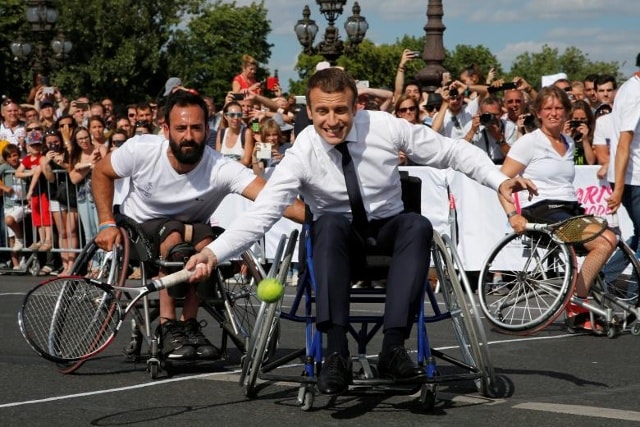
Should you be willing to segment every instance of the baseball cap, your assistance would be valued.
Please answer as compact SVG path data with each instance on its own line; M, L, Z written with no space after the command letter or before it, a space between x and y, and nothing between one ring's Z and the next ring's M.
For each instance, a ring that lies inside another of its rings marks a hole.
M27 145L37 144L41 144L43 139L43 133L39 131L35 130L29 133L28 133L26 137L26 141Z
M181 79L176 77L171 77L166 81L165 86L164 96L168 96L172 91L175 88L182 85Z

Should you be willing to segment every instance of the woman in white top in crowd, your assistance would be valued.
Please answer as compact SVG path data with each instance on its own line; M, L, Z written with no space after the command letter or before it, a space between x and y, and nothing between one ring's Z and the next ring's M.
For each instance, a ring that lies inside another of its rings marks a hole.
M239 161L247 167L251 167L252 159L252 155L254 148L254 140L252 130L243 125L242 118L243 114L242 107L238 102L232 101L225 105L223 109L223 117L222 122L216 136L216 149L226 157Z
M501 203L505 209L510 223L515 232L522 233L528 221L543 222L557 222L584 212L577 200L576 192L573 184L575 173L574 157L575 143L571 137L562 133L572 108L571 102L564 90L552 86L542 88L533 104L533 109L540 123L540 128L517 139L511 148L500 170L511 178L520 175L533 181L538 189L538 200L529 201L521 199L522 210L518 213L514 204L500 197ZM579 272L575 291L578 297L587 299L593 281L613 252L617 243L615 234L608 229L600 236L582 245L587 253ZM595 325L580 325L571 320L587 310L575 304L568 304L567 309L569 327L581 326L587 329L595 328Z

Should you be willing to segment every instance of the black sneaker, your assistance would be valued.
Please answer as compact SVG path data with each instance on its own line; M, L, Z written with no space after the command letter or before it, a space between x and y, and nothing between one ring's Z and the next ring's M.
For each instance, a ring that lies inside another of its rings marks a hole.
M196 355L196 349L187 343L187 338L184 332L184 326L178 321L172 320L168 320L157 327L156 334L159 338L159 344L162 354L169 359L193 359Z
M202 333L201 328L206 325L206 323L202 324L195 319L189 319L184 322L184 331L188 345L194 348L198 358L207 359L216 359L220 358L220 352Z

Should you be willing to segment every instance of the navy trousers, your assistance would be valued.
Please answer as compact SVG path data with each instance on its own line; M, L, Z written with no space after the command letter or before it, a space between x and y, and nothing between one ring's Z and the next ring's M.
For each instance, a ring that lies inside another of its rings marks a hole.
M396 328L403 328L407 339L422 299L421 293L427 277L430 261L430 250L433 233L432 225L428 219L417 213L403 213L379 223L380 227L373 227L373 233L377 243L374 249L376 255L387 255L392 257L387 276L384 321L383 329ZM352 279L358 278L363 272L365 255L369 250L352 229L349 219L339 214L325 214L312 224L311 231L316 288L316 305L317 327L320 331L325 331L333 325L344 327L348 326L350 284Z

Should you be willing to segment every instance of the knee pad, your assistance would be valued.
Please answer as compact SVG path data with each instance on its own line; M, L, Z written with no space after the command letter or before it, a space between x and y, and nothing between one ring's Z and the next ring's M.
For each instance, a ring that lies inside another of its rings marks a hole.
M166 257L167 261L178 262L186 262L190 257L196 253L195 248L189 243L181 242L172 247L167 251L167 255ZM174 298L184 298L190 285L187 283L182 283L168 289L168 294ZM166 269L171 272L179 271L180 267L171 267Z

